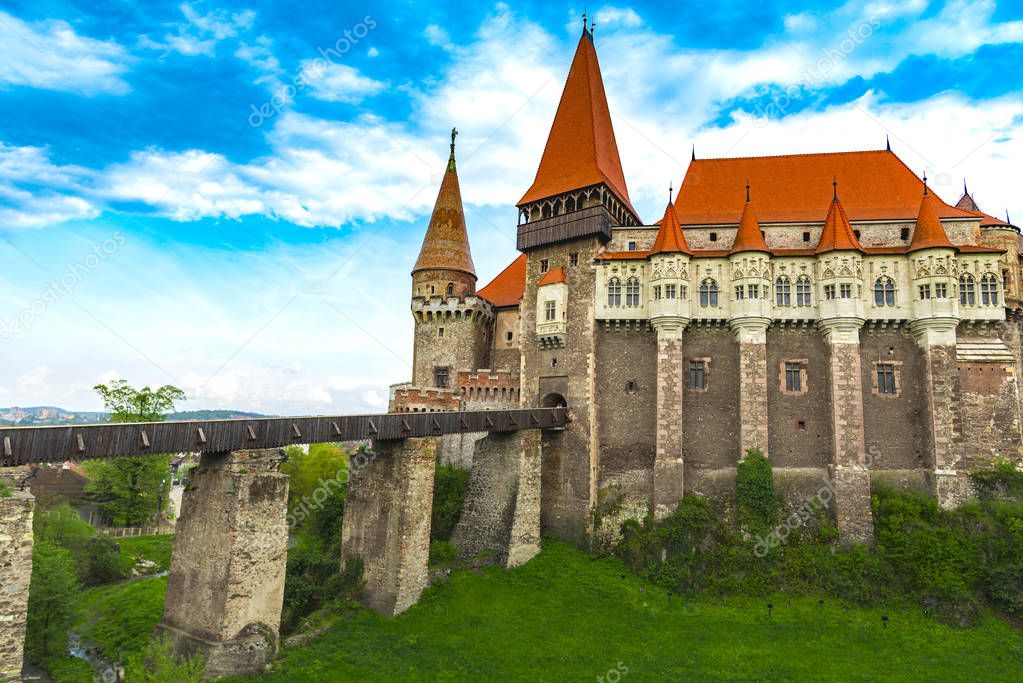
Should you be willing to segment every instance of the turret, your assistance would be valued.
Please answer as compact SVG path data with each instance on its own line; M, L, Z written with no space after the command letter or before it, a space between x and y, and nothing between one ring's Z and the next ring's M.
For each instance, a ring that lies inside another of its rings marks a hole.
M834 195L828 211L818 245L815 250L818 260L820 287L818 292L822 328L840 326L852 330L861 327L865 319L862 287L863 259L864 251L853 229L838 195L837 180L833 183Z
M924 180L924 191L914 232L907 252L910 258L913 287L911 295L914 300L914 327L927 328L932 333L941 334L954 344L954 333L959 317L957 292L958 274L957 249L949 240L938 215L938 200L928 189L925 175Z
M669 199L664 215L659 224L659 230L650 254L651 276L647 291L650 321L655 327L659 325L670 325L684 327L689 323L690 316L688 284L689 280L689 260L692 253L686 241L669 191Z
M770 296L771 272L770 253L750 198L750 185L746 185L746 198L735 239L729 255L733 290L729 293L732 299L732 309L731 322L734 329L749 322L756 327L766 326L770 322L772 311Z

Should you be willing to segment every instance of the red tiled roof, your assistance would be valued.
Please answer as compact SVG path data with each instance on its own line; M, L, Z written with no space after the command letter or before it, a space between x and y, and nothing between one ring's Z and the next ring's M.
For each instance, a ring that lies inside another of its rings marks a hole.
M541 160L533 183L518 203L520 205L569 191L605 183L634 214L620 160L597 57L590 33L585 31L579 42Z
M887 150L723 159L692 160L675 202L676 209L682 225L731 224L741 209L742 195L737 189L748 180L757 192L757 212L761 223L796 222L813 222L821 220L822 209L833 199L829 187L836 176L842 187L843 205L849 220L910 220L916 218L924 183L894 154ZM975 217L972 213L951 207L938 200L937 213L940 218Z
M748 187L747 189L747 200L743 207L738 229L730 253L756 251L771 253L766 243L754 210L748 196Z
M566 278L564 268L559 266L546 272L537 283L540 286L558 283L562 283L566 282Z
M935 195L926 190L921 200L916 226L907 252L930 248L949 248L953 247L942 226L938 215L939 201Z
M477 294L488 300L495 308L500 308L518 306L522 298L525 288L526 266L527 256L521 253L516 259L483 288L478 290Z
M420 253L412 272L428 269L442 269L462 271L476 277L468 240L464 213L454 158L454 144L451 153Z
M652 249L650 253L691 253L681 228L673 203L669 200L664 215L659 223L660 227Z
M830 205L825 221L825 225L815 253L822 253L840 250L850 250L863 251L840 201L836 195Z

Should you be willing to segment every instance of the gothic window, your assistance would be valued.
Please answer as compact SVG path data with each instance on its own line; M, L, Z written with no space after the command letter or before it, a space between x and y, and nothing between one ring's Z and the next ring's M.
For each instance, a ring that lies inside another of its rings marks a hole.
M621 306L621 281L617 278L612 278L608 283L608 305L612 307Z
M791 306L791 280L786 276L781 276L776 279L775 287L776 289L776 304L779 306Z
M890 363L878 363L876 366L877 380L877 389L879 394L895 394L897 389L896 386L896 380L895 365Z
M635 307L639 306L640 287L637 278L628 278L626 285L626 307Z
M735 288L735 300L741 300L745 298L745 287L742 285L737 285Z
M987 306L997 306L999 302L998 287L997 277L993 274L989 273L983 276L981 280L981 304Z
M841 298L845 299L852 298L852 291L851 284L846 283L842 283L840 286L840 294Z
M826 300L833 300L836 298L836 294L835 285L830 284L824 286L824 292Z
M700 284L700 305L703 307L713 306L714 307L718 306L718 284L713 278L707 278Z
M434 376L435 386L439 388L447 388L449 380L449 367L434 367Z
M449 296L453 296L454 292L454 284L452 283L448 283L447 288L447 295Z
M660 285L655 285L653 289L654 289L654 299L656 300L660 300L661 298L661 294L662 290Z
M948 299L947 283L935 283L934 290L935 298L940 299Z
M544 317L546 322L554 321L556 318L556 301L546 301L544 305Z
M706 362L702 360L694 360L689 362L689 382L690 388L698 390L706 390Z
M796 285L796 306L805 306L807 307L812 305L811 290L811 283L809 277L805 275L802 275L797 278Z
M668 299L676 299L676 285L672 284L668 284L664 286L665 298Z
M929 284L919 285L919 296L920 300L927 300L931 299L931 287Z
M889 276L881 276L875 281L874 290L875 306L895 306L895 287L894 282Z
M960 304L972 306L976 304L976 284L974 278L968 274L964 274L960 276L959 284L960 288Z
M748 285L748 299L759 299L759 285Z

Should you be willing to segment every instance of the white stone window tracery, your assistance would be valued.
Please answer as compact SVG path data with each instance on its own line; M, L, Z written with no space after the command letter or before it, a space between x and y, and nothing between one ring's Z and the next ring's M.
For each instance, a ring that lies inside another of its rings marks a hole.
M875 281L874 288L874 292L875 306L895 306L896 297L895 294L895 285L893 279L887 276L881 276Z
M638 279L632 277L627 280L626 287L626 307L639 307L640 287Z
M620 279L616 277L610 279L608 283L608 306L616 307L621 305L621 292L622 288Z
M791 306L791 282L788 276L783 275L777 278L775 283L776 293L776 305L786 307Z
M706 278L701 282L699 295L701 307L714 307L718 306L718 283L712 278Z

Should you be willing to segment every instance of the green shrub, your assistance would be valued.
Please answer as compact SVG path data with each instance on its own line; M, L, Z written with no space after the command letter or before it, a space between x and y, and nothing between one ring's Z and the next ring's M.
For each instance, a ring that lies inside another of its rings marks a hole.
M986 596L998 609L1011 616L1018 619L1023 618L1023 564L1003 565L987 572L984 581L984 588Z
M738 465L736 480L736 492L737 514L740 527L755 535L762 535L769 532L777 524L778 506L775 498L772 466L770 462L758 448L747 449L746 456Z
M27 618L26 649L34 662L43 663L48 659L66 655L68 643L68 631L76 616L74 605L79 588L74 561L69 551L50 542L35 542L33 549L33 562Z
M170 644L163 639L150 642L144 652L136 653L126 658L125 665L126 680L136 683L199 683L204 680L203 676L205 668L204 660L201 654L196 654L186 658L175 655Z
M462 513L470 472L450 465L437 465L435 477L431 530L431 540L449 540Z
M1001 499L1012 499L1018 501L1023 501L1023 472L1012 462L1004 458L997 458L988 466L969 473L978 495L982 500Z
M132 567L134 563L122 556L118 543L106 536L96 536L85 542L77 559L79 576L83 584L89 586L112 582L130 574Z
M10 497L12 495L9 487L7 483L4 479L0 478L0 498Z
M361 558L345 562L340 572L336 573L328 579L324 586L324 595L326 599L337 601L348 601L354 598L357 593L364 585L363 577L364 565Z
M443 540L435 540L430 542L429 561L430 566L449 566L458 560L458 551L455 545L449 541Z

